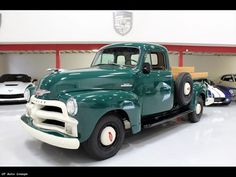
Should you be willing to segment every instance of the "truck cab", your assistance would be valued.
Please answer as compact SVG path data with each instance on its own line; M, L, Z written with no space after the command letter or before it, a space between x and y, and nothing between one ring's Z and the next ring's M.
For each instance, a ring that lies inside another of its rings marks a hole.
M171 68L169 62L168 52L166 48L160 45L145 43L120 43L106 46L99 50L89 68L70 70L53 70L47 75L42 78L36 88L30 88L30 98L26 106L26 114L21 117L22 124L35 138L52 145L64 148L73 149L78 149L81 144L84 148L93 158L101 160L109 158L113 156L118 152L122 145L124 140L126 130L130 130L134 135L143 129L169 121L185 115L189 117L190 122L198 122L201 117L203 109L203 97L200 96L207 91L206 84L198 80L207 78L207 73L198 73L190 72L185 68Z

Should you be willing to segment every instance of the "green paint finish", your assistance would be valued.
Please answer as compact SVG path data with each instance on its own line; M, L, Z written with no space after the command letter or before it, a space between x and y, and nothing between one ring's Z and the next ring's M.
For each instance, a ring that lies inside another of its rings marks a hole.
M78 132L81 132L81 137L80 142L82 142L88 138L99 120L103 116L107 113L111 111L118 111L120 110L125 112L128 116L131 123L131 127L134 134L140 131L140 115L141 110L139 101L137 95L133 93L128 91L116 90L98 90L96 91L92 91L72 92L65 95L60 95L61 101L66 100L71 97L73 97L77 100L78 106L78 112L76 116L79 122L78 127Z
M174 82L170 71L153 70L148 74L142 74L141 77L140 81L142 85L143 90L142 97L142 114L143 116L162 112L169 110L171 110L173 106L174 96Z
M207 95L208 94L207 92L207 88L206 84L202 81L196 81L198 82L194 82L193 87L194 92L193 93L193 97L190 104L190 109L194 110L196 109L197 101L197 97L201 96L201 94Z
M126 43L122 44L115 44L103 47L96 55L94 60L90 68L75 70L71 70L55 71L45 76L40 80L39 85L36 89L48 90L50 92L36 98L47 100L58 100L66 103L70 97L74 97L78 105L78 113L74 117L78 122L78 138L80 142L84 142L89 138L97 123L104 115L110 112L122 112L122 114L127 115L131 125L132 133L138 133L141 129L141 120L143 116L164 112L171 110L179 107L175 104L174 97L174 81L170 69L168 54L166 48L160 45L140 43ZM190 108L195 110L196 98L201 92L204 89L201 82L194 82L194 95ZM143 64L149 62L153 68L163 64L162 70L158 70L152 69L149 74L142 72ZM98 62L103 53L107 55L105 57L107 64ZM26 123L35 128L28 117ZM110 51L117 51L112 59ZM124 62L124 65L118 65L119 62ZM115 63L108 63L114 59ZM22 120L27 118L23 115ZM155 58L159 58L156 63ZM124 56L120 56L121 52ZM41 131L46 131L36 128ZM125 51L122 51L125 47Z
M36 93L35 92L36 87L35 86L32 86L28 87L28 88L30 92L30 96L31 96Z
M135 73L138 71L135 69L128 68L126 67L112 66L100 66L96 67L77 70L64 71L52 73L40 81L40 86L39 84L40 89L49 90L51 93L42 96L37 98L51 100L56 99L61 93L65 93L73 91L96 90L103 90L110 89L108 90L117 89L122 89L121 86L122 83L127 82L133 85ZM127 90L126 88L122 90Z

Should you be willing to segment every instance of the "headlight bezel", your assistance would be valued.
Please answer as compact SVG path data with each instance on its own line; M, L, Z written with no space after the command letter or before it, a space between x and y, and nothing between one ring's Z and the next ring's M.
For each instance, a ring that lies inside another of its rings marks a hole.
M67 100L66 105L67 111L69 115L74 116L78 113L78 105L76 99L72 97L71 97Z

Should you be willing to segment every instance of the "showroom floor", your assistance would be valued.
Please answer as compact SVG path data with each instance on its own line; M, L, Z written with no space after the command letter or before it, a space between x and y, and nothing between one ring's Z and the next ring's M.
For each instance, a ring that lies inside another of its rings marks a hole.
M19 122L19 118L25 111L25 104L13 105L0 105L0 166L88 166L175 166L187 166L198 165L203 166L222 165L236 165L236 103L234 102L227 106L217 106L205 107L204 114L201 121L195 124L187 122L172 122L145 130L137 135L133 136L128 135L121 149L118 154L111 158L103 161L95 161L89 158L82 149L76 150L70 150L54 147L41 142L31 137L21 126Z

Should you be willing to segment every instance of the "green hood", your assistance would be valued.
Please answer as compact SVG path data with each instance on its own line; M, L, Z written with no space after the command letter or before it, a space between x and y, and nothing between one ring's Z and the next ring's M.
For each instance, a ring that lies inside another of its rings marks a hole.
M135 70L131 68L114 66L108 65L110 66L102 66L82 69L76 70L69 70L59 71L53 72L43 78L40 82L39 87L40 89L49 91L51 92L39 97L39 98L46 99L56 99L61 93L65 93L77 91L91 90L104 89L132 89L132 87L121 87L122 84L128 84L133 85L134 81Z

